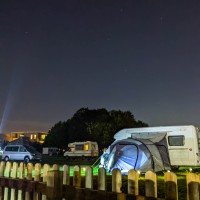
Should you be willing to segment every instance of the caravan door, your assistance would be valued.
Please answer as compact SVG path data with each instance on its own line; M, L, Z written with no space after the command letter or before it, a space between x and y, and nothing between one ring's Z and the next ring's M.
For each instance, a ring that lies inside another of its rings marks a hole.
M194 141L190 138L186 137L184 134L179 134L181 135L168 135L167 139L168 141L168 145L170 161L172 166L188 166L195 165L195 152L193 148L194 146Z

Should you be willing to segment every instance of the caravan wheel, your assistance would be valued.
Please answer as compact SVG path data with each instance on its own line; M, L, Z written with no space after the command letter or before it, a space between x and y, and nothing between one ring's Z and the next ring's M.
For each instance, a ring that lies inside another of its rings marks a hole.
M178 170L179 168L179 166L172 166L172 168L171 166L172 170Z
M65 156L66 160L69 160L69 156Z

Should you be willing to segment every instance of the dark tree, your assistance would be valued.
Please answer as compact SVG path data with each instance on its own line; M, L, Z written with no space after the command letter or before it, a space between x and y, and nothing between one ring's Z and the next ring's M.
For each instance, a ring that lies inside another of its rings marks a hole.
M44 146L53 146L61 148L67 148L68 143L78 141L85 141L89 140L96 141L98 144L100 149L107 147L113 142L113 137L116 132L124 128L143 127L149 125L143 122L135 120L134 115L129 111L124 112L119 110L113 110L109 112L105 109L95 109L81 108L75 113L73 117L65 122L59 122L52 127L47 136L45 140Z

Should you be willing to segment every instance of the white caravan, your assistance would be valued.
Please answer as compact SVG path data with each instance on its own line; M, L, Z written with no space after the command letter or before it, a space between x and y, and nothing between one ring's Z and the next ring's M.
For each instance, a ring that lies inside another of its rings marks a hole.
M43 147L42 152L42 154L50 155L50 156L54 155L58 155L58 148L56 147Z
M98 146L97 142L87 141L83 142L78 142L70 143L68 144L69 150L64 153L64 155L66 158L66 159L70 158L83 157L97 157L99 153Z
M171 166L200 166L200 129L192 125L187 125L189 126L166 126L156 127L134 128L130 128L121 130L114 135L114 137L115 141L122 140L130 138L135 139L140 139L145 138L145 139L149 138L149 139L161 136L165 136L167 143L167 147Z

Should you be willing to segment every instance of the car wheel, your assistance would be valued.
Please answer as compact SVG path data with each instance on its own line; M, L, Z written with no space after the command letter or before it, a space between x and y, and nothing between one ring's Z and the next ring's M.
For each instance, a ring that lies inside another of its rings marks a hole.
M24 159L24 162L27 163L31 160L30 159L27 155Z
M9 157L7 155L4 159L5 162L9 161Z

